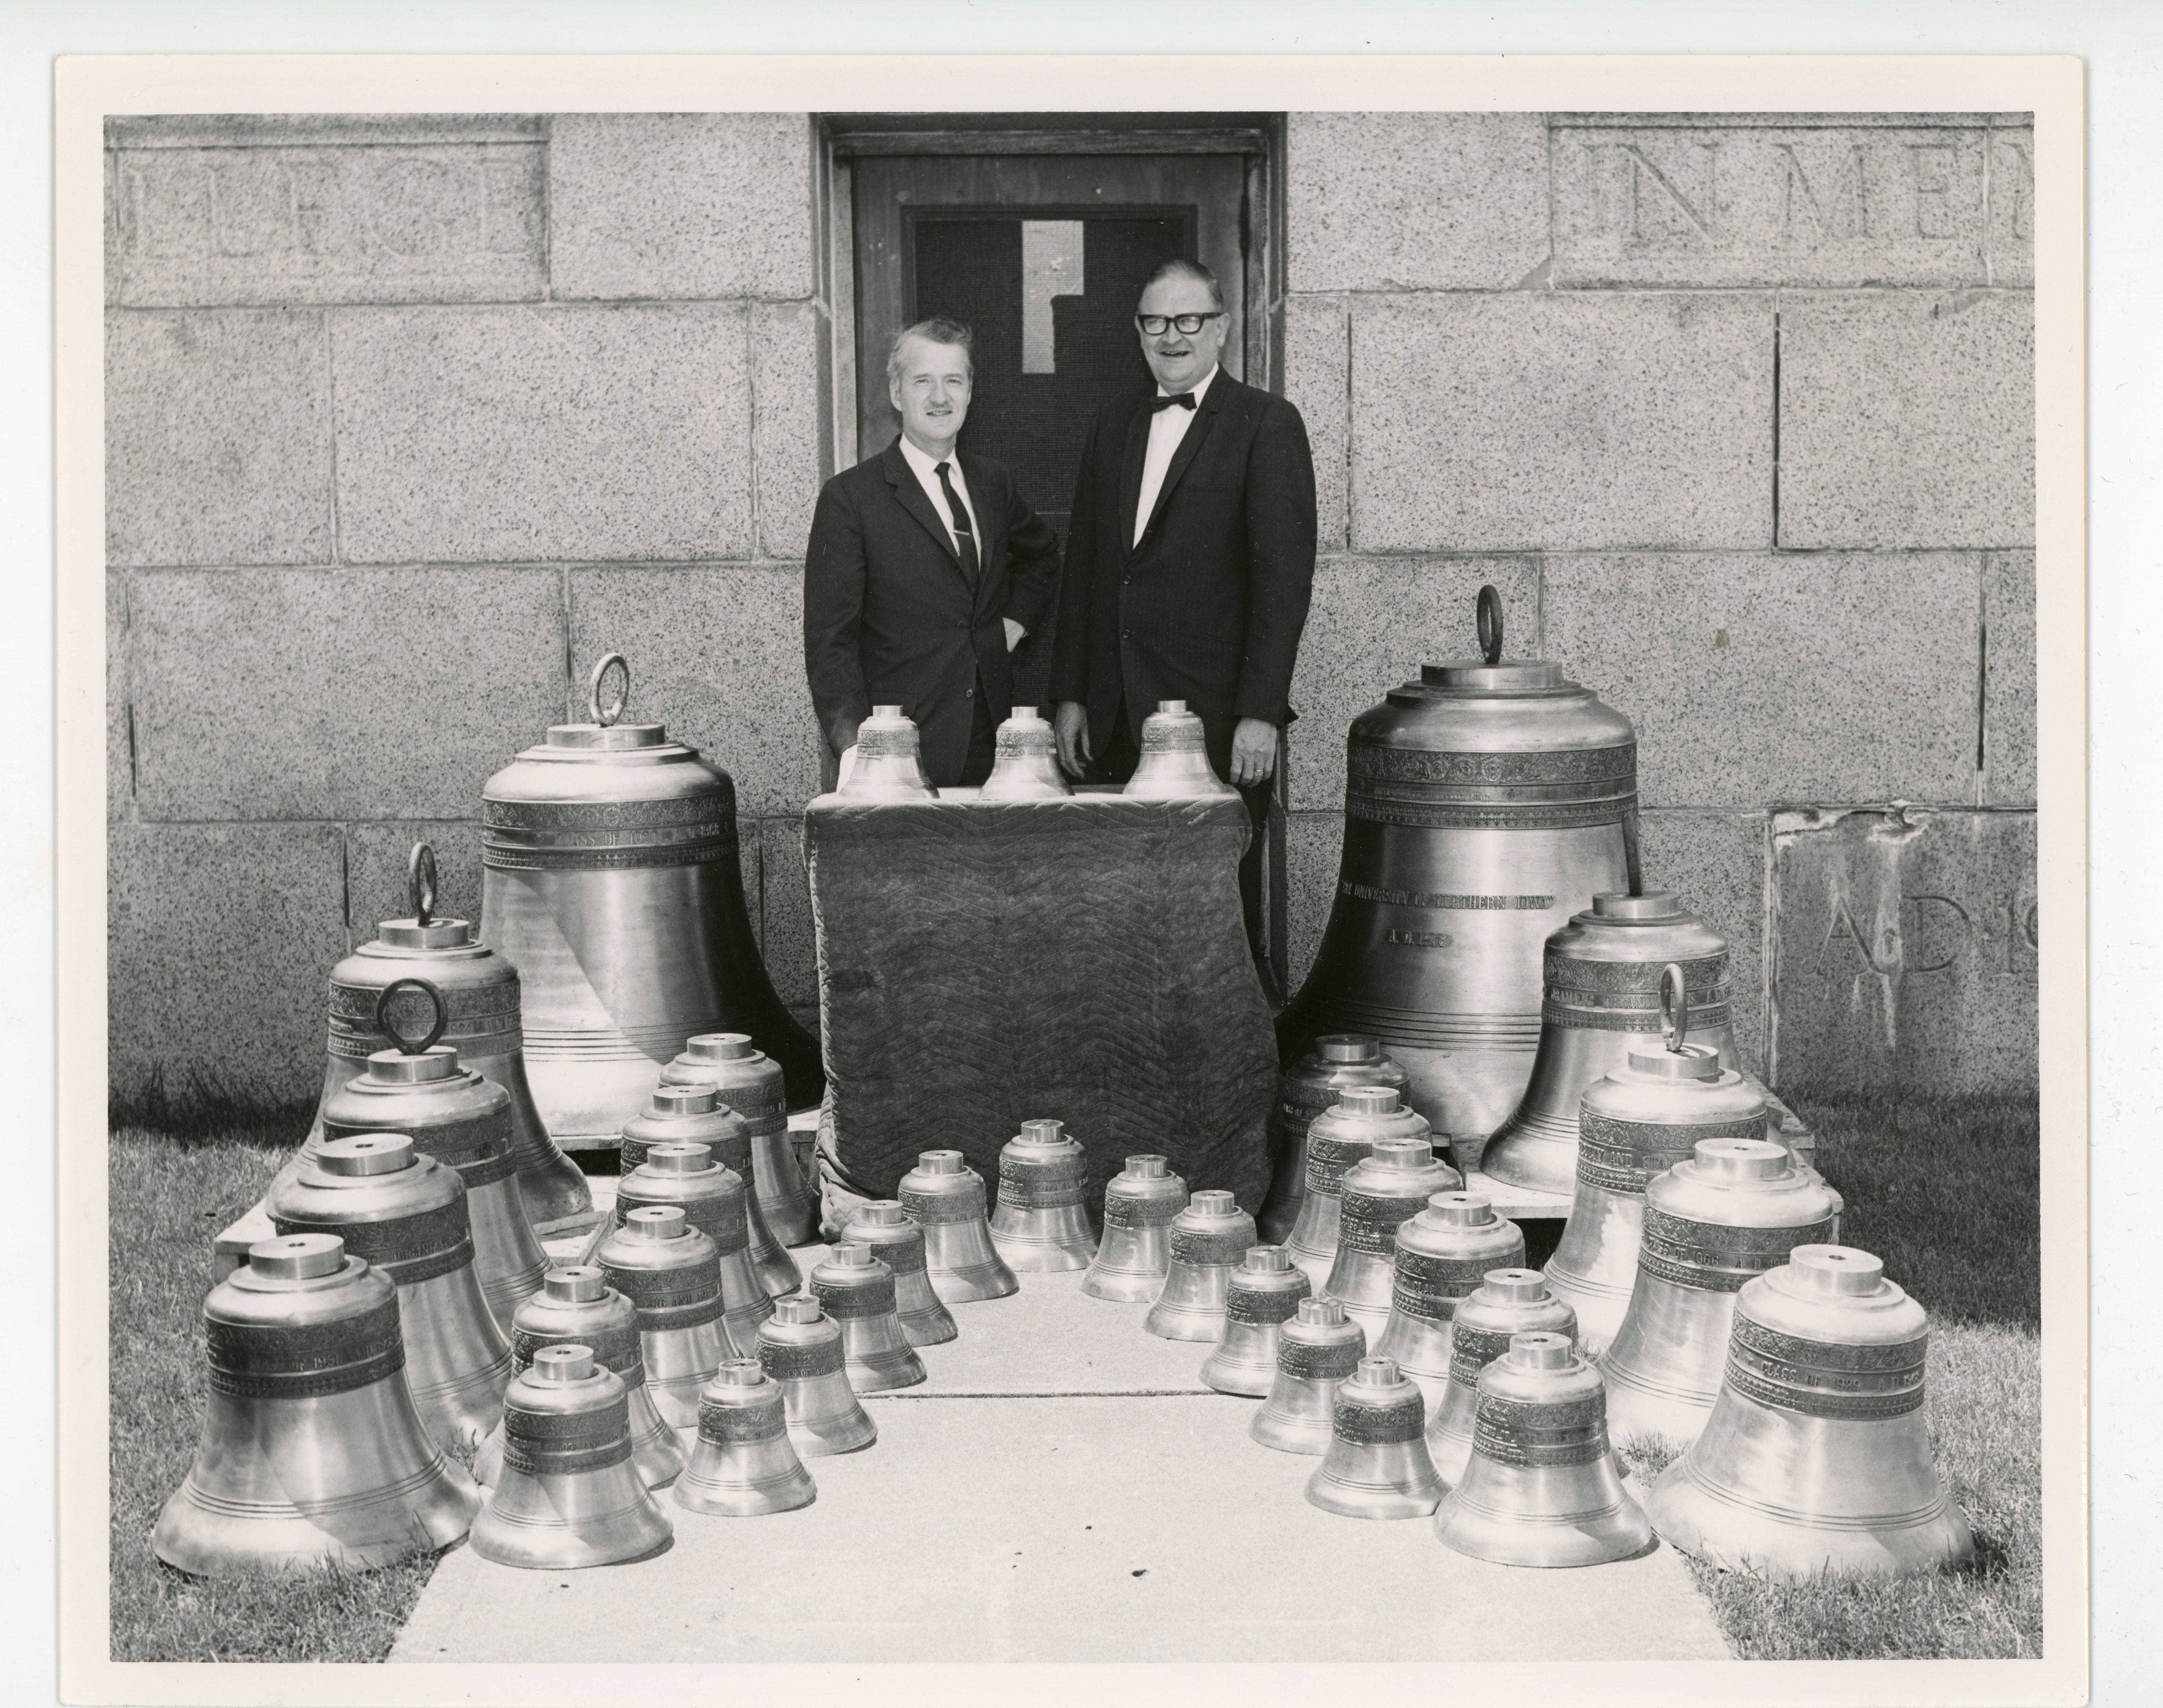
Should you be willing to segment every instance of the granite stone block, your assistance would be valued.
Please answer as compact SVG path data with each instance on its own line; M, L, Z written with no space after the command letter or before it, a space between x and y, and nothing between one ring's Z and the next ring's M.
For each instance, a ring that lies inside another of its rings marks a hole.
M1343 548L1348 539L1347 489L1349 473L1349 332L1345 305L1339 300L1292 296L1286 301L1284 321L1284 396L1299 409L1307 434L1316 480L1318 538L1323 552Z
M1990 281L1999 286L2032 286L2034 275L2034 139L2032 127L1993 125L1990 140L1989 233Z
M762 951L768 975L783 1001L792 1006L809 1003L814 1009L809 1029L817 1036L816 1006L819 994L816 946L803 842L803 821L800 813L767 817L760 826Z
M683 304L667 306L343 310L333 322L340 537L344 557L356 562L741 558L752 551L750 365L741 309Z
M130 683L128 660L128 610L125 572L107 571L104 584L106 779L107 819L132 815L134 805L134 759L130 717Z
M374 939L382 921L413 916L408 881L409 858L415 843L425 841L434 850L439 880L433 912L436 917L464 919L479 928L484 884L478 816L470 819L359 822L346 828L346 902L348 933L357 945ZM473 810L478 815L480 802L476 790Z
M183 1098L197 1087L280 1102L312 1097L323 1073L325 982L330 967L346 952L341 833L336 825L278 824L235 825L113 824L108 826L108 1081L116 1095L137 1096L160 1080L168 1094Z
M1696 123L1560 129L1553 140L1557 286L1818 285L1978 285L1987 282L1986 146L1989 133L1981 124L1893 127L1848 123L1720 126Z
M1288 289L1296 292L1350 290L1511 289L1542 265L1549 253L1548 142L1544 119L1532 113L1325 113L1291 114L1287 134Z
M1724 553L1688 556L1590 555L1547 559L1542 605L1548 655L1637 725L1641 795L1647 807L1762 807L1772 804L1914 800L1964 803L1974 799L1979 563L1974 554L1774 556Z
M476 813L484 780L562 718L563 633L560 572L547 569L482 567L426 569L139 572L130 589L138 810L149 819L449 818Z
M1972 291L1949 294L1783 295L1780 301L1779 545L1794 549L2031 546L2035 535L2035 354L2032 295L2024 291Z
M798 810L818 790L819 739L804 673L801 636L801 572L794 567L726 567L573 570L570 575L572 655L580 683L594 661L610 651L624 653L631 672L633 713L667 726L672 738L690 743L732 777L745 821L768 813Z
M1343 846L1343 820L1340 811L1296 811L1288 815L1286 822L1287 956L1287 988L1296 993L1312 967L1336 898Z
M2038 1082L2036 824L2032 812L1894 810L1778 814L1773 821L1776 935L1772 1073L1779 1087L1835 1093L1897 1090L1914 1093L2033 1092Z
M326 562L332 553L332 467L329 376L322 315L310 312L113 312L106 317L107 559L109 564L288 563Z
M550 269L555 295L563 298L804 297L813 291L811 124L802 113L561 114L553 119L549 168Z
M825 329L823 312L809 303L759 303L751 310L751 338L753 359L754 448L760 553L767 558L801 560L806 553L813 512L825 470L832 461L826 429L822 348Z
M1417 301L1363 300L1352 314L1352 538L1355 550L1482 550L1761 547L1772 543L1773 316L1772 298L1756 295L1656 295L1616 293L1441 296Z
M1299 652L1290 701L1299 715L1288 729L1290 801L1296 810L1341 808L1344 792L1347 736L1352 720L1382 701L1388 690L1418 676L1421 664L1477 656L1476 600L1482 584L1494 584L1504 600L1506 647L1511 656L1539 656L1539 570L1533 558L1325 558L1317 566L1310 614Z
M1640 845L1644 883L1648 888L1669 888L1728 941L1734 1032L1745 1071L1763 1071L1768 994L1765 971L1768 836L1766 817L1761 814L1701 814L1657 809L1640 814Z
M2036 609L2034 553L2023 552L1990 554L1984 560L1985 692L1983 705L1983 761L1987 803L1997 805L2035 805L2036 793Z

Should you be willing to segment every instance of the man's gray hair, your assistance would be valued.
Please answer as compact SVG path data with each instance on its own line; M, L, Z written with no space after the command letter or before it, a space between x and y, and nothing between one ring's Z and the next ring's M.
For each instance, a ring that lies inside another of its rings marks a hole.
M961 348L967 359L970 374L973 380L973 333L968 326L943 316L933 316L903 328L893 339L887 362L887 372L890 387L899 384L903 371L903 349L910 338L920 338L932 343Z
M1187 279L1201 283L1208 289L1214 310L1225 310L1225 300L1216 275L1205 265L1190 258L1176 257L1160 263L1144 281L1142 291L1144 295L1156 284L1171 279Z

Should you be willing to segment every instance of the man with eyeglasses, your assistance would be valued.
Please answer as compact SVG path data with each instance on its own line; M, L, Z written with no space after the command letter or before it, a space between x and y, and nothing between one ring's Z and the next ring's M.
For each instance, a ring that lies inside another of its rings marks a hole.
M1142 352L1156 383L1115 399L1099 412L1083 449L1071 513L1050 686L1061 765L1074 778L1121 783L1137 765L1140 724L1162 699L1183 699L1202 720L1211 765L1244 797L1255 830L1239 870L1248 933L1258 964L1266 964L1260 922L1260 856L1281 731L1294 715L1286 699L1310 598L1317 536L1313 467L1301 417L1289 401L1234 380L1218 365L1229 319L1214 274L1193 259L1162 264L1145 284L1134 318Z

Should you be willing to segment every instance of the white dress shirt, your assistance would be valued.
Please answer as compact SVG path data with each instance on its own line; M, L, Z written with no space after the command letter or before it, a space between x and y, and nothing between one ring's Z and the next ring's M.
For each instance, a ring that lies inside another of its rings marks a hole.
M1214 365L1191 389L1197 406L1193 411L1178 406L1155 410L1151 422L1135 518L1132 545L1138 545L1146 528L1174 455L1195 419L1201 403L1219 369ZM1161 398L1172 395L1160 385L1155 395Z
M902 453L930 501L934 511L945 527L957 557L961 556L959 535L955 529L951 511L936 471L940 462L919 448L903 434L898 442ZM980 566L983 551L983 537L958 458L951 453L945 459L951 482L968 516L976 539Z

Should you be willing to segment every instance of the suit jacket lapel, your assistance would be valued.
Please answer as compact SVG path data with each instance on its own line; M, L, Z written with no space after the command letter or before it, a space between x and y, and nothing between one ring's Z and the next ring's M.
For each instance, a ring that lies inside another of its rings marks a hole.
M915 474L902 454L897 440L882 455L882 469L899 504L930 534L953 566L957 575L962 573L960 559L947 528L936 512Z
M1229 377L1220 369L1197 406L1195 417L1175 452L1156 496L1149 525L1153 527L1197 453L1223 399Z
M1130 416L1123 447L1121 485L1119 548L1123 558L1131 553L1136 537L1135 521L1153 414L1144 401Z

